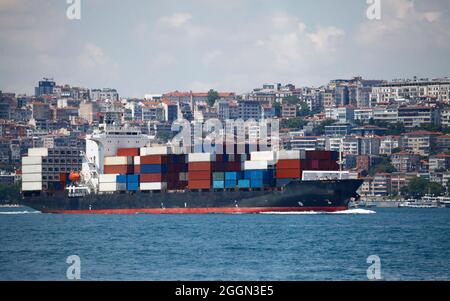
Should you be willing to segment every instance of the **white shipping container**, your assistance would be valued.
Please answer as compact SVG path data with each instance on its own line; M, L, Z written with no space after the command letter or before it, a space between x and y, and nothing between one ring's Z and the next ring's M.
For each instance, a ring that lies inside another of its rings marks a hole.
M304 159L304 156L302 159L302 155L300 150L283 150L278 152L278 160L297 160Z
M153 191L166 190L167 188L167 183L163 182L157 182L159 183L154 182L156 183L140 183L140 190L143 191Z
M156 147L144 147L140 148L140 154L141 156L154 155L165 155L172 154L172 151L170 147L164 146L158 146Z
M350 175L348 171L342 171L344 172L336 171L303 171L303 174L302 179L305 181L311 181L326 180L345 179L349 179L350 177L349 178Z
M116 183L116 179L118 175L119 174L100 174L99 177L99 182L102 183Z
M117 191L117 184L115 183L100 183L99 186L99 191L102 192L113 192Z
M46 148L32 148L28 149L28 156L35 156L44 157L48 156L48 149Z
M42 157L34 156L32 157L22 157L22 165L41 165L42 163Z
M42 173L42 165L26 165L22 166L22 173L25 174Z
M22 191L41 191L42 189L42 182L22 182Z
M263 151L259 152L251 152L251 161L272 161L272 162L276 161L276 152L272 151Z
M105 157L105 165L113 166L122 165L132 165L133 163L133 157L127 156L116 156L114 157Z
M127 189L127 184L125 183L116 183L117 187L117 191L126 191Z
M142 157L138 156L135 156L134 159L134 163L133 161L134 165L140 165L140 158Z
M196 162L210 162L215 161L215 154L207 153L192 153L188 155L188 161L189 163Z
M179 181L188 181L188 173L179 173Z
M269 165L268 162L269 161L245 161L244 164L244 170L267 170Z
M34 174L22 174L22 182L41 182L42 180L42 174L40 173L36 173Z

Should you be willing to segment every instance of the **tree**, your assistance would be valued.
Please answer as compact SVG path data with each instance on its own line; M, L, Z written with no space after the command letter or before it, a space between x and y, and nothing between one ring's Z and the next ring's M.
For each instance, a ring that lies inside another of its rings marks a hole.
M297 105L299 102L299 98L297 96L291 95L289 96L287 96L283 98L283 103L284 103L292 105Z
M317 127L317 135L324 135L326 126L334 124L336 121L334 120L329 119L322 121Z
M306 121L301 118L300 118L296 117L298 118L287 119L283 119L281 122L281 128L292 128L299 129L304 127L307 123Z
M406 188L401 193L417 198L424 196L426 194L430 194L435 196L439 196L445 194L445 188L440 184L435 182L431 182L423 177L416 177L411 180Z
M5 202L3 201L10 202L15 202L13 203L20 201L21 196L20 193L20 189L18 185L12 185L0 184L0 194L1 198L0 201Z
M282 115L282 113L281 104L277 102L276 102L272 105L275 111L275 116L280 118Z
M378 173L392 173L397 171L396 169L391 163L388 157L383 157L381 162L373 166L369 169L369 175L373 176Z
M300 102L300 110L298 112L298 116L302 117L303 116L307 116L311 114L311 111L308 105L304 102Z
M207 99L208 104L211 108L215 104L216 100L220 98L218 92L212 89L211 88L208 92Z

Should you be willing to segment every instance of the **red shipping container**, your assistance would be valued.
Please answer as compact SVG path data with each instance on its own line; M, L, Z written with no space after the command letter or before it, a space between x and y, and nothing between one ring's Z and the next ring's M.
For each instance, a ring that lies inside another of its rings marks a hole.
M313 170L318 170L319 168L319 160L312 160L311 167Z
M141 174L140 177L140 182L144 183L161 182L166 182L166 176L163 174Z
M189 172L192 171L212 171L212 163L210 162L191 162L190 164L189 162L188 168Z
M140 165L134 165L134 174L140 174Z
M191 171L188 173L188 177L189 181L194 180L211 180L212 178L212 176L211 172L207 171Z
M188 188L191 189L210 189L211 187L211 180L190 180L188 183Z
M300 168L301 164L301 161L299 160L279 160L277 163L277 170L278 168L283 169L285 169Z
M276 174L276 178L279 179L284 179L297 178L301 178L302 174L302 171L299 169L277 169Z
M168 157L165 155L149 155L147 156L141 156L140 161L141 165L144 164L167 164L168 160Z
M132 174L134 173L134 169L133 165L105 165L104 168L104 174Z
M117 151L117 156L139 156L140 150L139 148L119 148Z

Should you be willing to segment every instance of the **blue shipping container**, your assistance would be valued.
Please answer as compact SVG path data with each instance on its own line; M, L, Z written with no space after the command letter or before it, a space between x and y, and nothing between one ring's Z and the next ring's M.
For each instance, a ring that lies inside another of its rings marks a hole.
M125 175L117 175L116 180L117 183L126 183L127 181L127 176Z
M262 180L264 177L264 171L262 170L246 170L244 173L244 178L247 179L258 179Z
M250 182L251 189L252 188L262 188L263 186L263 181L260 179L252 179Z
M137 191L139 187L139 184L137 183L131 182L133 183L127 183L127 190L130 191Z
M139 175L127 175L127 182L130 183L139 183Z
M238 181L238 186L241 188L250 188L250 180L247 180L243 179Z
M225 188L236 188L237 185L237 181L235 180L228 180L226 181L225 182Z
M141 173L163 173L167 172L167 165L151 164L144 164L142 165L141 166Z
M241 173L239 172L226 172L225 175L225 180L239 180L241 177Z
M213 181L213 188L216 189L224 189L224 181Z

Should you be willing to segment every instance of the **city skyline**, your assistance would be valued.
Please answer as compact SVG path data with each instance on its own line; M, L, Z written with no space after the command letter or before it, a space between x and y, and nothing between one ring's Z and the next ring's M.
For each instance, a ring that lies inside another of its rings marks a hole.
M32 2L3 0L0 4L0 35L2 41L0 64L0 88L5 92L32 94L36 81L44 77L52 77L63 83L90 88L115 87L123 97L142 97L146 94L173 91L203 91L211 89L231 91L239 93L247 92L263 83L277 82L292 83L299 86L320 86L332 79L359 76L369 79L385 79L423 77L431 78L448 76L450 46L449 1L381 1L381 20L370 20L366 17L367 1L349 1L345 3L330 1L301 2L293 1L266 2L244 1L205 1L150 3L144 2L124 10L123 3L111 1L81 1L81 20L69 20L66 15L68 4L42 0Z

